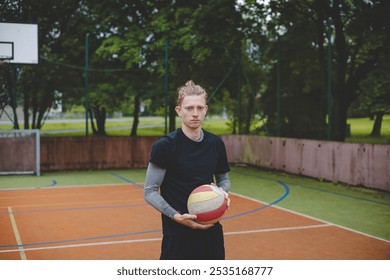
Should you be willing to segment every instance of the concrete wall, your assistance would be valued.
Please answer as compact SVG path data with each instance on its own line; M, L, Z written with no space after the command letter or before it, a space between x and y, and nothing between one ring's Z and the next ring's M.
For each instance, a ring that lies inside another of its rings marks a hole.
M108 137L41 137L41 151L40 155L41 161L41 170L44 171L86 169L108 169L131 168L143 168L147 166L149 158L151 146L159 137L117 137L112 136Z
M390 191L390 145L359 144L284 138L237 135L222 136L227 149L228 158L231 163L245 163L271 169L323 179ZM88 169L142 168L147 166L152 145L159 137L111 137L41 137L40 157L41 161L41 171ZM7 147L17 145L16 143L2 141L0 152L1 161L8 157L7 164L13 157L7 156ZM23 152L19 158L26 158L27 154Z
M229 160L233 163L246 163L256 165L261 167L274 169L316 178L322 178L331 181L336 181L346 183L353 185L362 185L368 187L390 191L390 145L380 145L348 143L299 139L282 138L251 136L240 136L232 135L223 137L228 153Z

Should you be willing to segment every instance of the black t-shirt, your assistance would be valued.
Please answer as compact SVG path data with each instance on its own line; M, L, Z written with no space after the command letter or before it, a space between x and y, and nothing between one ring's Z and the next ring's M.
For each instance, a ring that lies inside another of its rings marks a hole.
M214 174L221 174L230 171L224 143L220 137L203 130L204 134L202 141L198 142L189 139L183 132L181 127L160 139L153 145L150 160L154 164L167 170L160 188L161 196L175 209L181 213L188 213L187 204L187 199L192 190L201 185L205 184L209 184L214 181ZM172 235L194 231L189 228L179 224L162 214L164 234L168 234Z

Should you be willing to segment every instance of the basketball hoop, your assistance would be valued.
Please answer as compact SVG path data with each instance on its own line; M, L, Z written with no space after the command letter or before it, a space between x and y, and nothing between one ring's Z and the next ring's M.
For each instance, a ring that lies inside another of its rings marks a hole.
M28 24L14 23L0 22L0 61L2 57L3 59L1 63L12 64L38 64L39 61L38 56L39 52L38 47L38 24ZM8 61L4 61L4 56L11 57Z
M14 59L14 43L12 42L7 41L3 41L0 35L0 65L8 62Z

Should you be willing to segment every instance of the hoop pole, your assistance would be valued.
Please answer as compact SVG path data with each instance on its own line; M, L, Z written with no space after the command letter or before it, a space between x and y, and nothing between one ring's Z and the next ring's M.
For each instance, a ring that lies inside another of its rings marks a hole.
M38 129L36 129L32 131L35 131L36 143L36 176L40 176L40 130Z
M277 137L280 137L281 135L281 121L280 98L280 55L280 41L278 36L277 43L277 78L276 93L277 117Z
M85 131L87 137L89 135L88 126L88 118L89 104L88 81L88 38L89 34L87 33L85 37L85 86L84 90L85 92L85 112L86 126L86 130Z
M165 105L165 116L164 114L165 122L165 134L169 133L168 132L168 54L169 42L170 41L166 40L165 49L165 74L164 87Z
M328 121L327 132L328 140L332 140L333 136L332 134L333 126L333 114L332 109L333 111L332 86L332 43L331 39L332 33L332 22L330 18L327 21L327 28L328 50L328 61L327 70L328 74L327 85L327 99L328 117Z

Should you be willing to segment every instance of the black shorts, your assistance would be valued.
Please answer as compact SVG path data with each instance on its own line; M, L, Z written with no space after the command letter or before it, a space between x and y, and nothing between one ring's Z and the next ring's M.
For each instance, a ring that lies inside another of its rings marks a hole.
M224 238L222 228L222 227L219 223L207 230L193 230L190 234L172 235L163 235L160 260L225 260Z

